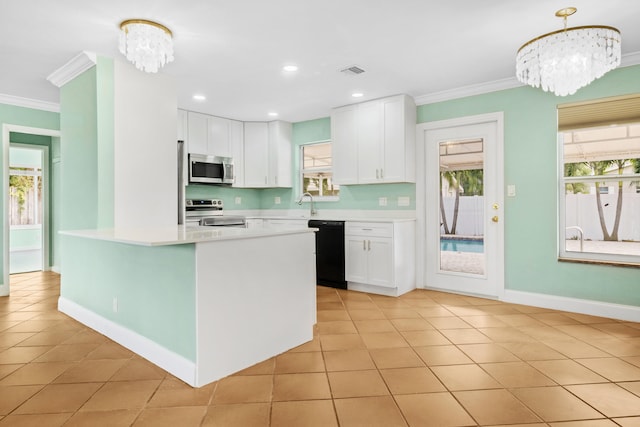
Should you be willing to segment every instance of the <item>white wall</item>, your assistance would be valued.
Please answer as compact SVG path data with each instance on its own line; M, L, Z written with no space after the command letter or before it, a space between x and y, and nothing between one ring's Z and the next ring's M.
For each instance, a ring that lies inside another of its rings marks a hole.
M114 60L114 224L116 228L171 226L177 224L177 98L176 85L172 78L161 73L155 74L141 72L129 63Z

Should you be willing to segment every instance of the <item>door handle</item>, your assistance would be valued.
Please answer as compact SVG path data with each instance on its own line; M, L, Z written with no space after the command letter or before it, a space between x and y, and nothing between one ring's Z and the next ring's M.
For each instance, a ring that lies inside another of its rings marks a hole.
M498 216L494 216L491 218L492 222L496 223L499 222L499 218Z

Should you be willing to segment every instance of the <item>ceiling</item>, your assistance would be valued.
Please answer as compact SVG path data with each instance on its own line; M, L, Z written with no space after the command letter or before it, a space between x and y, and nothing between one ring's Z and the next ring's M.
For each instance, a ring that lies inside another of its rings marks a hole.
M125 19L138 18L154 20L169 27L174 32L175 60L160 71L177 79L179 108L247 121L274 120L266 114L277 111L279 119L293 122L329 116L332 107L404 92L416 98L464 87L498 81L515 86L515 53L522 44L534 37L561 28L563 22L554 16L556 10L569 6L578 7L578 13L569 19L569 26L606 25L617 27L621 31L623 57L640 52L640 2L625 0L573 0L567 3L554 0L455 0L447 1L425 0L232 0L120 0L98 1L76 0L22 0L0 2L0 65L0 94L58 103L60 90L45 80L48 75L83 50L125 61L118 49L119 23ZM356 76L345 75L339 71L352 65L362 67L366 72ZM298 72L285 74L281 67L287 64L299 65ZM199 102L191 98L196 93L206 95L207 101ZM365 95L358 99L350 97L355 90Z

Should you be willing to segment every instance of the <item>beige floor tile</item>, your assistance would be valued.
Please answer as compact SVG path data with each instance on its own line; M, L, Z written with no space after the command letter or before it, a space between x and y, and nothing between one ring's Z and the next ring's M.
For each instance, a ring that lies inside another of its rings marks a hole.
M191 407L157 408L150 408L143 410L133 425L135 427L172 427L176 426L187 427L199 427L204 417L207 410L207 406L193 406Z
M472 326L461 319L457 317L431 317L427 318L428 322L434 327L439 330L456 329L472 328Z
M216 405L224 404L241 403L270 402L273 388L273 376L269 375L257 375L255 376L232 376L221 379L218 383L213 394L212 403Z
M351 320L349 313L345 310L319 310L317 313L317 318L318 322L335 321L346 321Z
M37 426L56 427L62 426L73 414L71 413L59 413L57 414L44 414L22 415L10 415L0 420L0 426L21 427L33 427Z
M161 381L159 380L147 380L145 381L127 381L107 383L90 398L80 409L82 411L106 411L122 409L135 409L144 407L158 387Z
M529 362L532 366L559 384L563 385L574 384L581 384L607 382L607 380L601 376L572 360L565 360L541 361L535 361Z
M368 351L363 349L355 349L353 350L327 351L323 353L326 366L326 370L330 372L335 371L366 370L369 369L375 369L376 366Z
M318 333L322 335L341 334L355 334L358 332L355 327L352 321L348 320L349 321L334 321L318 322L317 326L318 328Z
M566 387L569 391L608 417L619 417L640 416L640 397L614 384L606 384L575 385Z
M498 343L503 343L536 342L536 339L528 335L523 333L519 328L515 327L500 327L496 328L479 328L478 330L486 336L490 338L493 342Z
M460 318L467 323L476 328L487 328L506 327L509 325L494 316L490 315L471 315L469 316L461 316Z
M236 373L233 375L272 375L275 370L275 357L262 361L254 365Z
M409 307L407 308L383 308L382 310L388 319L417 319L422 318L415 309Z
M137 409L135 410L122 410L106 411L84 412L76 412L64 425L64 427L127 427L131 426L141 410Z
M332 398L326 373L302 373L300 374L288 374L274 375L273 390L273 401L310 400L319 400Z
M126 361L126 362L110 379L110 381L125 381L148 380L161 380L165 378L167 374L165 371L148 361L137 356L136 356L131 359Z
M454 345L445 345L443 346L431 346L414 348L416 352L425 363L429 366L465 364L472 363L473 361Z
M492 343L491 339L477 330L473 329L442 329L440 332L450 341L455 344L465 344L488 343Z
M514 395L538 415L542 419L549 422L556 421L587 420L591 419L604 418L602 414L591 407L578 398L561 387L537 387L535 388L523 388L511 390Z
M222 427L241 426L266 427L270 427L270 403L245 403L243 404L220 405L210 406L208 412L203 421L202 427Z
M67 361L78 361L83 359L87 354L96 349L99 344L93 343L88 344L72 344L58 345L34 360L34 362L44 362Z
M5 350L0 353L0 364L18 364L29 363L55 347L51 346L37 346L35 347L12 347Z
M129 359L106 359L104 360L84 360L73 365L57 378L55 379L54 383L71 383L94 382L107 382Z
M339 423L341 427L401 427L407 425L398 407L391 396L380 396L378 397L370 397L343 399L338 399L334 401Z
M72 363L64 362L49 362L47 363L34 363L25 365L9 375L0 381L0 386L9 385L24 385L47 384L54 380L73 365Z
M545 360L557 360L566 358L563 354L542 343L536 342L504 342L499 344L522 360L526 361Z
M640 427L640 417L628 417L624 418L615 418L614 420L616 424L622 427Z
M288 373L319 372L324 372L325 370L323 356L321 352L303 352L299 353L285 353L276 357L275 366L275 374Z
M378 370L368 370L365 371L329 372L328 376L331 389L331 394L334 399L339 398L377 396L388 395L389 391Z
M577 359L576 361L613 382L624 381L636 381L640 380L640 367L637 367L622 360L617 358L595 358L593 359Z
M566 357L573 358L587 358L606 357L610 357L610 354L584 342L576 340L570 341L545 341L546 345L562 354Z
M509 362L505 363L489 363L479 365L506 388L534 387L551 386L556 384L555 382L538 371L525 362Z
M369 351L369 353L373 359L378 369L400 368L411 367L417 367L424 366L425 364L412 348L384 348L380 349L373 349Z
M321 347L323 351L343 350L354 349L362 349L366 348L360 334L335 334L333 335L324 335L320 336Z
M371 301L344 301L344 303L345 307L349 310L371 310L378 309L377 305Z
M596 328L591 325L579 324L581 325L558 325L554 327L559 330L571 336L581 340L588 341L603 339L609 339L613 336Z
M503 389L499 390L483 390L455 392L454 395L457 399L480 425L492 425L540 422L542 420L506 390Z
M59 413L75 412L104 384L100 383L85 383L81 384L49 384L14 411L15 414Z
M422 318L415 318L405 319L402 318L398 319L391 319L391 322L395 328L399 331L424 331L433 330L434 328L430 323Z
M444 317L451 317L455 316L454 314L445 308L440 306L434 306L430 307L415 308L415 311L422 317L429 321L433 318Z
M585 420L564 422L550 423L549 422L548 426L553 427L617 427L620 425L624 426L624 424L617 424L611 420L605 419L600 419L598 420Z
M62 344L89 344L93 343L97 344L101 344L108 341L108 338L90 329L86 328L64 341Z
M118 344L111 341L106 342L101 344L98 348L87 355L87 359L127 359L133 357L134 354L129 350L123 347Z
M349 309L348 313L351 319L355 321L358 320L366 320L387 319L383 312L379 309L373 309L369 310L363 309Z
M636 338L640 337L640 329L636 328L618 322L616 323L592 324L593 327L616 337L623 340L630 338Z
M388 369L381 370L380 372L389 389L393 395L428 393L446 391L445 387L442 384L429 368L422 367L410 368Z
M28 332L17 332L13 333L7 332L3 332L5 333L0 333L0 348L5 347L11 347L16 345L20 343L30 337L34 335L34 333ZM3 359L0 353L0 361Z
M408 422L410 426L414 427L433 426L452 427L463 426L475 426L476 424L466 411L453 397L450 393L431 393L427 394L420 394L404 395L394 396L397 403Z
M43 385L29 385L25 386L0 386L0 415L8 415L16 408L29 399L44 387Z
M383 319L371 319L369 320L354 320L354 323L359 333L367 333L388 332L392 332L396 331L395 327L389 320Z
M314 336L312 340L291 349L287 351L287 353L310 352L316 352L321 351L320 339L314 331Z
M1 379L16 371L18 369L24 365L22 364L14 364L8 365L10 364L6 364L4 365L0 365L0 379Z
M544 342L549 341L567 341L576 340L573 336L561 331L555 327L550 326L542 324L538 326L524 326L518 327L521 331L531 337Z
M528 315L533 318L538 320L545 324L552 326L561 325L573 325L581 323L577 320L568 316L563 313L555 312L549 313L532 313Z
M434 345L448 345L452 343L439 331L433 330L427 330L425 331L400 331L401 334L410 345L414 347Z
M640 367L640 356L632 356L630 357L622 357L622 359L631 364L635 366Z
M318 302L317 305L317 309L318 311L323 310L345 310L345 307L342 302Z
M497 344L491 343L485 344L468 344L460 345L457 347L470 357L474 362L479 363L504 362L519 361L519 359L513 354L504 348Z
M409 347L409 345L402 335L397 332L383 332L381 333L361 333L360 335L365 345L369 349L390 348Z
M629 391L640 397L640 381L635 381L637 382L622 382L618 383L619 386L624 388Z
M210 402L217 383L212 383L203 387L197 388L192 387L175 378L167 378L161 384L148 404L148 407L207 406Z
M590 344L616 357L625 357L640 356L640 339L636 338L622 340L617 338L611 338L607 339L597 340L596 339L589 341Z
M477 365L453 365L451 366L436 366L431 368L435 374L449 390L455 391L460 390L473 390L503 388L500 384Z
M534 326L543 326L543 323L526 314L500 314L495 316L497 319L513 327Z
M58 330L56 331L45 331L39 332L21 342L19 345L22 346L47 346L56 345L74 336L78 332L75 330Z
M294 426L317 427L337 427L338 425L335 411L331 400L312 400L310 401L278 402L274 402L272 406L271 423L271 427L287 427Z

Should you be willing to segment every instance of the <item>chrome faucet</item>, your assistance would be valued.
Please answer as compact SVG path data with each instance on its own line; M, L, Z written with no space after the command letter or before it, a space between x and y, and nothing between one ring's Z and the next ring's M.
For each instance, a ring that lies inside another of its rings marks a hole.
M308 196L310 200L310 216L314 216L317 215L317 211L314 204L313 197L310 193L306 192L300 197L300 198L297 202L298 205L302 205L302 202L305 196Z

